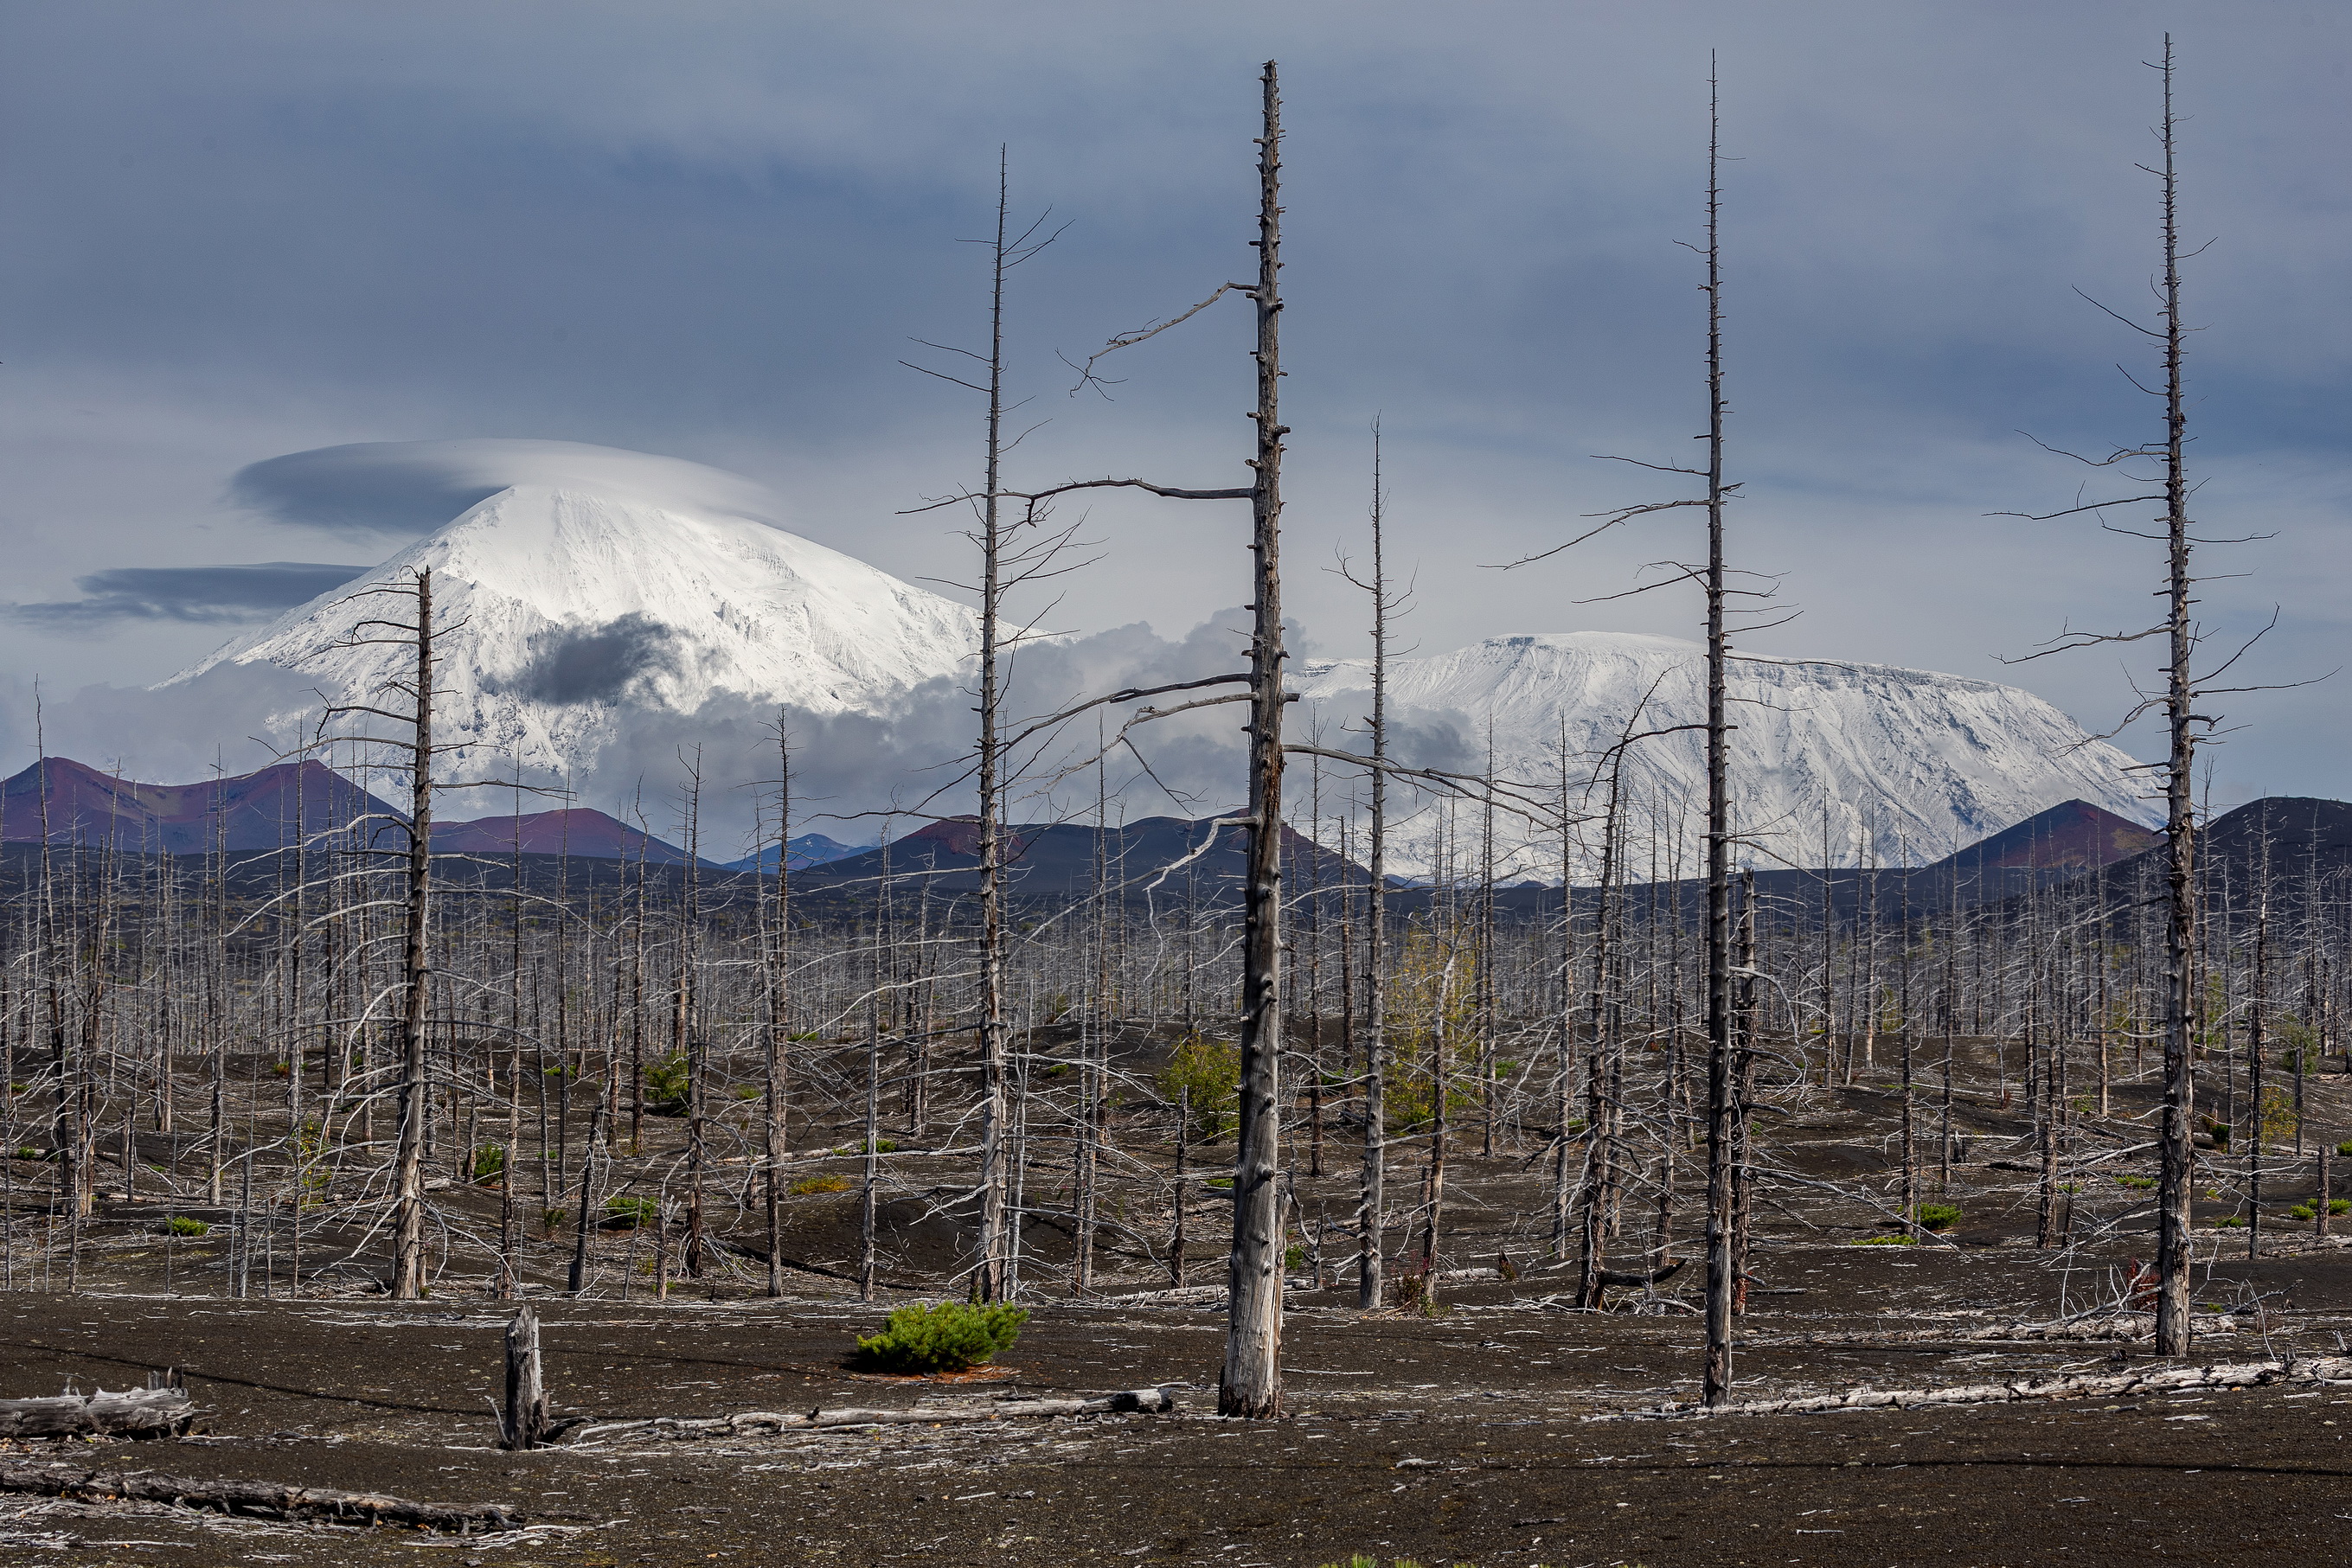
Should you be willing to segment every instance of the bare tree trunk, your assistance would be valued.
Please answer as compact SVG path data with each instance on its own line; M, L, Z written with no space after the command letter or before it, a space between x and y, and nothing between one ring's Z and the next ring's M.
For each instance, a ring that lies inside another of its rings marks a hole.
M1255 604L1250 674L1250 820L1244 915L1239 1112L1234 1171L1233 1241L1229 1266L1230 1317L1218 1401L1221 1416L1267 1418L1281 1415L1282 1207L1278 1142L1283 1022L1280 990L1284 663L1279 569L1280 465L1286 429L1279 423L1280 104L1276 64L1268 61L1263 75L1264 126L1260 145L1259 273L1255 296L1257 328L1257 452L1253 498Z
M1727 662L1725 609L1722 356L1717 171L1719 118L1711 78L1707 259L1709 416L1706 510L1708 519L1706 717L1708 937L1707 953L1707 1012L1709 1037L1708 1205L1704 1401L1710 1408L1728 1403L1731 1388L1733 1163L1738 1134L1733 1082L1729 885L1730 862L1726 691Z
M2249 1171L2248 1258L2258 1258L2263 1199L2263 1156L2264 1150L2264 1074L2266 1046L2263 1017L2269 996L2268 892L2270 880L2266 841L2257 893L2254 974L2247 1010L2249 1090L2251 1108L2248 1145Z
M2183 1356L2191 1349L2190 1252L2192 1073L2194 817L2192 794L2196 716L2190 661L2192 654L2190 552L2185 467L2185 413L2177 215L2171 40L2167 34L2163 60L2162 179L2167 410L2165 488L2168 549L2166 706L2169 747L2166 767L2168 920L2163 1113L2159 1140L2158 1353Z
M685 1062L688 1186L687 1201L685 1272L699 1279L705 1268L705 1186L707 1158L707 1066L703 1030L698 1027L700 917L698 901L700 765L698 748L690 778L687 854L679 928L678 976L672 1051Z
M1369 1311L1380 1305L1382 1288L1382 1226L1385 1205L1386 938L1387 729L1386 705L1390 601L1384 567L1384 508L1380 425L1373 424L1373 492L1371 510L1373 626L1372 706L1370 721L1371 755L1366 930L1363 1145L1359 1183L1359 1308Z
M979 963L981 1071L979 1116L981 1201L972 1291L976 1300L990 1302L1003 1298L1006 1282L1005 1024L1003 1014L1003 900L1001 834L1003 779L999 735L1003 584L1000 477L1003 443L1004 297L1008 267L1008 173L1003 148L992 263L982 544L978 757L978 873L982 930Z
M427 1088L426 1034L431 974L429 943L434 682L431 569L419 569L416 580L417 628L409 845L406 867L407 924L404 961L406 998L401 1023L402 1071L395 1177L396 1202L392 1294L394 1300L420 1300L425 1292L423 1160Z
M860 1301L872 1301L875 1297L877 1265L877 1214L879 1176L880 1135L878 1113L881 1043L879 1018L887 992L877 983L868 1007L864 1102L862 1176L859 1198L860 1255L858 1283ZM879 969L884 956L877 948L876 966Z
M550 1427L548 1403L542 1381L539 1341L539 1324L534 1309L528 1305L519 1308L505 1333L505 1407L501 1414L499 1448L510 1450L530 1449L544 1446Z
M1185 1271L1187 1199L1189 1175L1187 1157L1191 1111L1189 1086L1180 1086L1176 1108L1175 1138L1172 1178L1174 1197L1169 1261L1171 1287L1181 1288L1184 1285Z
M1753 1099L1759 1021L1757 979L1756 897L1753 873L1744 870L1738 875L1739 909L1736 958L1738 973L1734 990L1736 1042L1732 1071L1737 1145L1732 1175L1734 1188L1732 1228L1733 1314L1737 1318L1747 1311L1749 1249L1756 1185L1748 1111ZM1907 1061L1909 1032L1906 1016L1905 1047Z
M790 749L781 710L778 718L779 783L775 893L766 953L768 1024L765 1040L763 1212L767 1262L767 1293L772 1299L782 1296L782 1197L784 1164L788 1156L788 1065L785 1047L790 1033L788 977L790 894Z

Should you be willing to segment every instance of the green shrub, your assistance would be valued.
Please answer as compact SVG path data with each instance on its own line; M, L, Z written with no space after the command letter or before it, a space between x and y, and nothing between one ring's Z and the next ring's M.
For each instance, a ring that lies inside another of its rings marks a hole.
M673 1053L667 1057L646 1066L644 1072L647 1107L656 1114L672 1116L684 1114L687 1111L690 1079L689 1062L683 1053Z
M793 1196L807 1196L842 1192L849 1189L852 1184L847 1178L838 1176L811 1176L791 1183L788 1191Z
M835 1155L847 1156L861 1155L866 1151L866 1144L836 1145L830 1152ZM885 1155L896 1152L898 1146L893 1140L880 1139L872 1145L874 1152Z
M551 1236L557 1233L563 1228L570 1217L565 1207L549 1207L542 1209L542 1227L545 1234Z
M165 1234L177 1237L202 1237L207 1235L211 1228L207 1222L186 1217L173 1217L166 1223L163 1228Z
M2114 1177L2118 1185L2132 1190L2147 1190L2155 1188L2158 1184L2156 1178L2133 1175L2122 1174Z
M1003 1303L982 1305L944 1301L903 1307L892 1312L884 1330L877 1335L859 1337L855 1359L867 1369L901 1374L919 1374L959 1371L989 1362L1012 1346L1029 1314L1027 1309Z
M1179 1044L1157 1081L1160 1091L1172 1105L1181 1098L1189 1105L1190 1124L1184 1132L1190 1140L1213 1142L1237 1127L1240 1057L1237 1046L1192 1034Z
M658 1223L660 1209L658 1200L649 1197L620 1195L608 1197L605 1205L608 1222L620 1228L636 1228Z
M2300 1221L2307 1221L2316 1218L2316 1212L2313 1205L2307 1203L2294 1206L2286 1211L2289 1218Z
M2221 1228L2245 1228L2248 1222L2242 1217L2233 1215L2221 1217L2213 1221L2214 1227Z
M2231 1128L2227 1123L2208 1120L2205 1130L2217 1151L2225 1151L2231 1146Z
M2331 1216L2352 1214L2352 1199L2333 1198L2329 1200L2328 1211Z
M735 1100L747 1102L760 1099L763 1090L757 1086L746 1084L738 1086L733 1092Z
M502 1145L484 1145L476 1150L471 1163L472 1179L477 1185L489 1185L500 1181L506 1169L506 1150Z
M1306 1249L1301 1244L1292 1244L1286 1249L1284 1256L1284 1267L1286 1271L1295 1272L1306 1267Z
M1916 1244L1916 1239L1910 1235L1899 1232L1853 1239L1847 1244L1859 1247L1874 1246L1908 1246Z
M1921 1204L1916 1210L1917 1224L1931 1232L1941 1232L1953 1228L1961 1218L1962 1211L1958 1206L1948 1204Z
M2339 1156L2352 1157L2352 1140L2348 1140L2338 1145L2336 1151Z

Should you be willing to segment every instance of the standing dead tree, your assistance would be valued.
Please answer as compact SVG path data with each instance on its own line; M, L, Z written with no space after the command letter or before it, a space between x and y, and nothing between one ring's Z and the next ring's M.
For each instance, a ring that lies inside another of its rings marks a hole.
M1385 1206L1386 1112L1384 1100L1386 1050L1388 763L1387 691L1391 617L1402 609L1406 596L1391 591L1385 566L1385 508L1380 423L1373 421L1373 484L1370 513L1371 561L1370 580L1359 579L1343 560L1339 569L1348 580L1371 596L1373 644L1371 705L1367 722L1370 758L1365 965L1364 1061L1362 1085L1363 1143L1359 1187L1359 1307L1366 1311L1380 1306L1382 1284L1382 1218Z
M1733 1308L1733 1168L1739 1144L1735 1076L1728 746L1728 601L1734 597L1767 597L1769 591L1730 588L1725 553L1725 512L1738 483L1725 480L1720 228L1719 101L1711 61L1706 240L1696 250L1705 261L1707 306L1707 455L1705 468L1641 463L1637 466L1701 478L1706 489L1700 497L1637 504L1594 515L1595 524L1562 544L1507 564L1514 569L1549 559L1636 517L1678 508L1705 509L1707 549L1705 562L1673 562L1669 575L1631 591L1643 593L1679 582L1697 582L1705 592L1706 618L1706 916L1705 1002L1708 1042L1707 1186L1705 1402L1712 1408L1728 1400Z
M1003 722L1007 655L1025 633L1005 628L1006 596L1026 580L1047 574L1072 539L1069 529L1040 538L1041 502L1030 497L1026 515L1016 521L1006 517L1001 465L1010 445L1003 431L1006 413L1004 315L1010 273L1052 245L1063 230L1042 235L1043 216L1017 235L1010 228L1008 153L1001 145L991 273L987 354L926 342L922 346L974 360L985 370L984 383L904 361L908 367L982 394L986 400L983 488L942 504L968 503L977 515L970 537L980 551L979 607L980 642L975 697L978 729L973 756L980 914L977 1011L981 1061L979 1212L971 1288L978 1301L1004 1300L1010 1282L1006 1075L1010 1029L1006 1014L1005 818L1009 753L1023 737L1006 737Z
M2102 458L2043 448L2098 469L2114 468L2142 486L2141 493L2090 502L2049 514L2001 513L2036 522L2091 514L2109 531L2162 541L2166 560L2162 620L2142 629L2113 632L2065 631L2017 663L2086 647L2160 639L2166 651L2161 690L2145 692L2105 740L2149 713L2164 716L2168 744L2165 761L2148 766L2163 779L2166 810L2166 933L2161 1029L2163 1042L2163 1114L2159 1134L2157 1348L2160 1354L2183 1355L2190 1351L2190 1207L2193 1192L2194 1054L2199 1017L2197 967L2199 928L2194 772L2198 747L2216 732L2210 697L2263 688L2217 685L2264 633L2257 631L2210 668L2200 671L2195 662L2209 634L2191 613L2196 546L2249 542L2260 535L2219 539L2200 535L2188 514L2184 345L2187 329L2181 319L2181 263L2199 253L2179 248L2173 47L2168 33L2158 69L2161 77L2160 167L2138 166L2160 181L2162 271L2156 287L2158 327L2147 327L2092 299L2101 311L2161 346L2165 377L2161 388L2132 384L2163 402L2165 432L2161 441L2115 449ZM2114 525L2103 519L2107 507L2161 503L2160 533Z
M431 570L416 570L412 582L361 591L414 598L414 622L369 617L358 621L337 648L386 643L415 648L414 674L408 680L389 682L387 689L411 705L405 713L367 703L330 704L321 718L321 729L337 719L364 715L407 727L404 738L363 737L380 746L406 750L411 807L402 852L405 930L403 945L397 1140L394 1176L394 1259L390 1290L394 1300L420 1300L425 1292L425 1212L423 1164L427 1102L426 1034L431 1001L431 837L433 801L433 713L436 669Z
M1170 320L1115 338L1084 364L1080 387L1094 382L1093 366L1106 354L1140 342L1197 314L1229 291L1252 299L1255 316L1255 448L1251 486L1219 489L1183 489L1129 477L1076 481L1033 492L989 491L1024 500L1034 517L1040 506L1063 494L1092 488L1134 488L1171 499L1247 500L1252 506L1253 622L1249 668L1246 674L1114 694L1052 716L1052 725L1087 708L1186 689L1242 684L1242 693L1192 699L1165 710L1140 709L1117 735L1118 745L1136 723L1195 707L1238 701L1249 704L1246 871L1244 879L1239 1100L1234 1176L1228 1333L1218 1404L1223 1415L1268 1418L1281 1414L1280 1342L1282 1311L1283 1190L1278 1142L1283 1022L1280 988L1284 668L1279 562L1280 471L1286 427L1280 424L1281 108L1276 63L1268 60L1261 72L1263 132L1257 140L1260 193L1255 282L1223 284L1200 304Z

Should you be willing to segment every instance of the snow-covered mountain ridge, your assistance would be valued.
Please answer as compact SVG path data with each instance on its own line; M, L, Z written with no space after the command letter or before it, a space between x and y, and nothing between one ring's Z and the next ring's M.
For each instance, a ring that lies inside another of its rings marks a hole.
M1832 863L1853 861L1865 828L1880 862L1928 861L2068 800L2084 800L2137 821L2155 820L2128 771L2132 760L2032 694L1995 683L1885 664L1741 657L1730 674L1735 829L1794 863L1820 864L1826 808ZM1589 632L1493 637L1450 653L1391 661L1390 691L1400 760L1470 771L1485 769L1489 726L1497 776L1539 786L1559 779L1564 751L1570 778L1590 774L1596 759L1625 734L1705 722L1704 648L1664 636ZM1705 799L1704 733L1687 730L1635 742L1624 775L1643 813L1700 815ZM1370 661L1304 663L1296 678L1304 708L1333 735L1360 725L1370 707ZM1559 849L1527 844L1528 833L1507 820L1497 827L1528 873L1557 875Z
M440 654L436 723L444 737L541 769L577 769L594 755L632 707L690 713L721 695L753 699L819 714L880 710L914 685L957 670L977 643L972 611L761 520L613 490L519 485L500 491L356 580L299 607L172 678L187 681L221 664L267 664L299 669L350 697L410 676L414 656L397 645L354 642L361 621L401 616L400 600L364 590L409 582L418 569L432 570Z
M463 510L364 575L226 646L164 685L238 676L270 693L266 731L289 741L316 724L316 699L289 693L284 669L340 701L363 700L412 675L413 653L394 641L364 641L362 622L414 608L389 593L429 567L436 589L437 738L457 748L452 777L501 776L517 763L615 800L665 786L683 751L701 748L721 789L772 777L776 710L794 713L795 774L839 812L927 791L971 737L971 695L950 677L967 668L978 638L973 611L776 526L790 508L751 480L677 461L566 443L398 443L293 455L248 470L279 475L288 502L369 517L402 510L415 528ZM1733 761L1738 830L1757 841L1759 862L1821 863L1825 813L1833 863L1855 860L1866 829L1877 861L1928 861L2071 799L2147 821L2126 758L2031 693L1990 682L1872 664L1747 659L1735 664ZM1455 652L1395 661L1391 687L1399 759L1465 772L1486 768L1490 731L1496 775L1547 790L1583 778L1627 727L1671 730L1704 718L1701 649L1675 638L1588 632L1493 637ZM1014 711L1054 712L1104 691L1226 668L1223 653L1131 627L1033 645ZM1685 845L1704 792L1703 737L1685 730L1636 743L1625 770L1637 827L1673 821ZM1239 795L1241 754L1230 727L1180 721L1148 738L1157 777L1186 794L1183 810ZM1360 748L1370 669L1362 660L1297 664L1295 734L1320 721L1324 745ZM1553 836L1506 815L1496 824L1511 873L1557 878L1561 862ZM1399 872L1434 868L1426 801L1400 795ZM1353 787L1326 763L1327 806ZM971 807L961 796L918 808L947 814Z

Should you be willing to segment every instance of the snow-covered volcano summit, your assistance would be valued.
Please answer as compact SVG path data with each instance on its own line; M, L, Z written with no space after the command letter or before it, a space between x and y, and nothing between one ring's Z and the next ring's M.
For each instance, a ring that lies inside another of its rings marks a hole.
M1928 861L2068 800L2083 800L2139 822L2153 820L2124 753L2089 737L2071 718L2032 693L1990 682L1887 665L1741 658L1730 679L1735 828L1795 863L1819 864L1826 808L1832 862L1852 862L1865 827L1880 862ZM1590 632L1490 638L1450 653L1392 661L1390 685L1399 759L1475 772L1485 767L1490 722L1496 774L1539 786L1560 778L1563 747L1571 778L1586 775L1640 711L1636 730L1667 730L1705 722L1704 649L1697 643L1660 636ZM1667 834L1695 841L1690 818L1705 810L1704 733L1685 730L1636 742L1624 774L1640 814L1665 816ZM1370 712L1370 662L1306 664L1297 683L1308 714L1320 714L1329 734ZM1530 874L1558 876L1558 847L1524 849L1517 858ZM1497 831L1519 840L1507 821Z
M221 664L280 665L318 678L323 689L357 695L409 674L413 655L394 644L341 646L362 619L398 615L398 601L362 590L411 580L415 569L432 570L441 656L436 724L443 737L537 768L577 770L588 765L630 708L689 713L723 695L791 706L814 714L885 710L912 685L956 671L977 643L971 611L763 521L703 505L583 484L505 487L353 582L305 604L173 678L186 681Z

